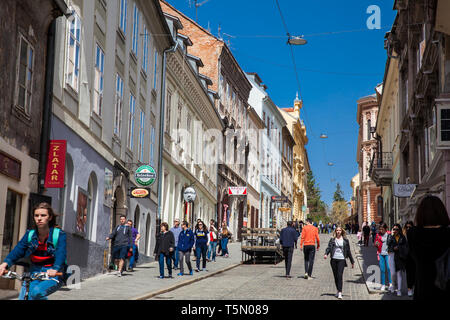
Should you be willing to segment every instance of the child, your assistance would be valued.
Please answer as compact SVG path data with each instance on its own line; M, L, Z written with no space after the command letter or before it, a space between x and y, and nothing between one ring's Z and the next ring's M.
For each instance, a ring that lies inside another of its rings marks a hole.
M361 247L362 243L362 233L361 228L359 228L357 234L358 241L358 245L360 245Z

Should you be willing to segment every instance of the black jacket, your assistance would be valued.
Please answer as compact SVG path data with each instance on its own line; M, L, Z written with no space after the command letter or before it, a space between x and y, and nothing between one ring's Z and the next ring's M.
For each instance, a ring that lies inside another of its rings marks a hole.
M294 227L286 227L281 230L280 237L280 244L284 247L294 247L295 242L297 242L298 238L298 234Z
M354 264L354 260L351 253L349 240L345 238L344 237L343 250L343 251L345 259L349 258L352 265ZM336 247L335 238L331 238L328 244L328 246L325 252L326 255L332 254L331 255L332 258L334 254L336 249ZM345 262L345 266L347 266L347 262Z
M162 253L167 256L173 254L174 251L170 252L170 248L174 249L175 245L175 239L174 234L170 231L165 232L167 233L160 233L157 239L155 247L154 254L160 255L158 254Z
M388 237L387 242L388 252L390 253L394 252L395 271L401 271L406 269L406 265L408 254L408 245L406 239L403 235L400 235L399 241L397 242L394 235L390 234Z

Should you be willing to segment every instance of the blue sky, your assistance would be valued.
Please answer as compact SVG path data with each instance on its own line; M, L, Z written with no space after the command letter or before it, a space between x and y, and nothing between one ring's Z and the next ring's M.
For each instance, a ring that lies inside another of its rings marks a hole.
M357 172L356 154L358 127L356 120L356 101L361 97L373 94L375 86L383 81L384 70L386 61L386 52L384 48L384 34L391 29L396 13L393 9L393 0L348 0L344 1L326 0L316 1L278 0L288 30L291 35L304 35L308 42L306 45L293 47L300 85L301 95L304 102L301 117L305 121L309 138L307 149L311 168L322 192L322 198L326 203L331 204L337 181L341 184L346 200L351 198L350 180ZM292 107L298 87L286 34L275 0L208 0L198 10L198 23L205 28L209 27L212 33L217 36L219 25L225 42L229 40L231 49L239 64L245 72L257 72L268 88L268 92L275 103L281 107ZM370 5L377 5L381 10L381 29L369 30L366 23L371 15L365 12ZM194 0L167 0L170 4L194 20L195 15ZM329 138L325 140L319 138L321 133L326 133ZM335 165L328 166L329 161Z

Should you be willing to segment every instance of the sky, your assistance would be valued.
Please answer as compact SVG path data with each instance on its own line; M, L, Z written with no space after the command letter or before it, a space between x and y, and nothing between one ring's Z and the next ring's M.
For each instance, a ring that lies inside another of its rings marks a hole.
M384 47L384 35L390 30L396 14L393 8L394 0L346 0L342 1L328 0L315 1L287 0L277 0L286 26L285 27L275 0L199 0L198 23L217 37L220 28L222 37L229 45L233 54L244 72L256 72L268 88L267 92L275 103L281 108L292 107L297 91L303 102L301 117L305 123L309 140L306 147L311 169L322 193L322 200L331 205L337 182L342 186L346 200L352 197L351 180L358 172L356 157L358 133L358 124L356 118L357 106L356 101L362 97L374 94L376 85L382 83L387 56ZM167 0L171 5L192 19L196 20L195 0ZM375 5L380 9L379 29L369 29L367 24L374 12L367 13L368 8ZM308 41L307 45L290 47L287 43L286 27L291 36L303 36ZM327 135L328 139L319 139L322 133ZM291 55L292 48L296 69Z

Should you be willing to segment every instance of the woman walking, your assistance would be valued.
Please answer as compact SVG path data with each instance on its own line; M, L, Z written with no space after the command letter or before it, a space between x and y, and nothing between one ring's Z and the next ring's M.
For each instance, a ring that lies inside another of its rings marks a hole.
M447 259L449 254L450 244L450 220L446 208L440 199L434 196L426 196L421 202L417 210L415 218L415 226L410 228L407 233L408 242L410 251L416 266L416 277L413 300L435 300L450 301L450 282L441 278L437 267L441 265L439 262L447 253Z
M160 274L159 278L162 279L164 278L164 259L166 263L169 273L168 278L172 278L172 267L171 263L172 259L172 255L174 254L175 240L174 235L170 230L169 232L169 227L167 223L163 222L160 226L160 233L157 239L154 252L156 260L157 258L159 262Z
M221 230L220 234L221 240L221 244L222 252L221 256L229 257L228 247L228 242L231 237L231 233L228 229L226 225L224 225Z
M412 297L413 296L413 292L415 281L415 263L412 257L411 253L409 249L409 243L407 235L408 231L415 225L412 221L408 221L405 225L403 230L403 234L405 235L408 247L408 252L406 262L406 278L408 290L408 296Z
M406 268L407 246L406 238L403 236L401 226L398 224L394 224L392 231L392 235L388 239L388 252L393 254L393 264L391 264L391 273L395 273L395 276L397 280L397 286L396 293L397 291L397 296L401 296L403 274Z
M327 259L327 255L331 255L331 260L330 262L334 277L337 290L338 291L336 295L337 299L342 299L343 275L344 269L347 265L346 259L349 258L353 269L354 267L354 260L351 253L349 240L346 237L346 233L342 227L338 226L335 230L333 236L330 240L327 248L325 252L324 259Z
M386 271L388 275L389 290L393 290L390 267L389 264L388 245L387 247L388 239L391 233L387 230L388 228L385 223L379 227L379 232L376 236L374 245L377 247L377 255L379 263L381 275L381 291L385 291L386 285Z
M213 261L215 262L216 260L216 249L218 240L217 229L212 225L210 225L209 232L209 236L208 234L209 239L209 243L207 255L207 260L208 262Z
M20 241L0 265L0 276L6 273L8 269L17 263L20 259L29 257L31 261L30 273L35 274L43 272L47 274L50 279L55 281L45 281L35 280L30 282L28 300L46 300L48 296L58 290L63 285L62 276L66 267L66 235L63 231L56 227L56 216L51 206L47 203L41 203L33 208L33 216L34 228L27 231ZM19 300L24 300L26 293L26 287L22 286L19 296Z
M200 272L200 259L203 258L202 269L204 271L206 271L206 259L207 251L209 243L209 234L207 226L200 220L197 224L195 228L194 235L196 240L195 241L196 266L197 267L196 272Z

